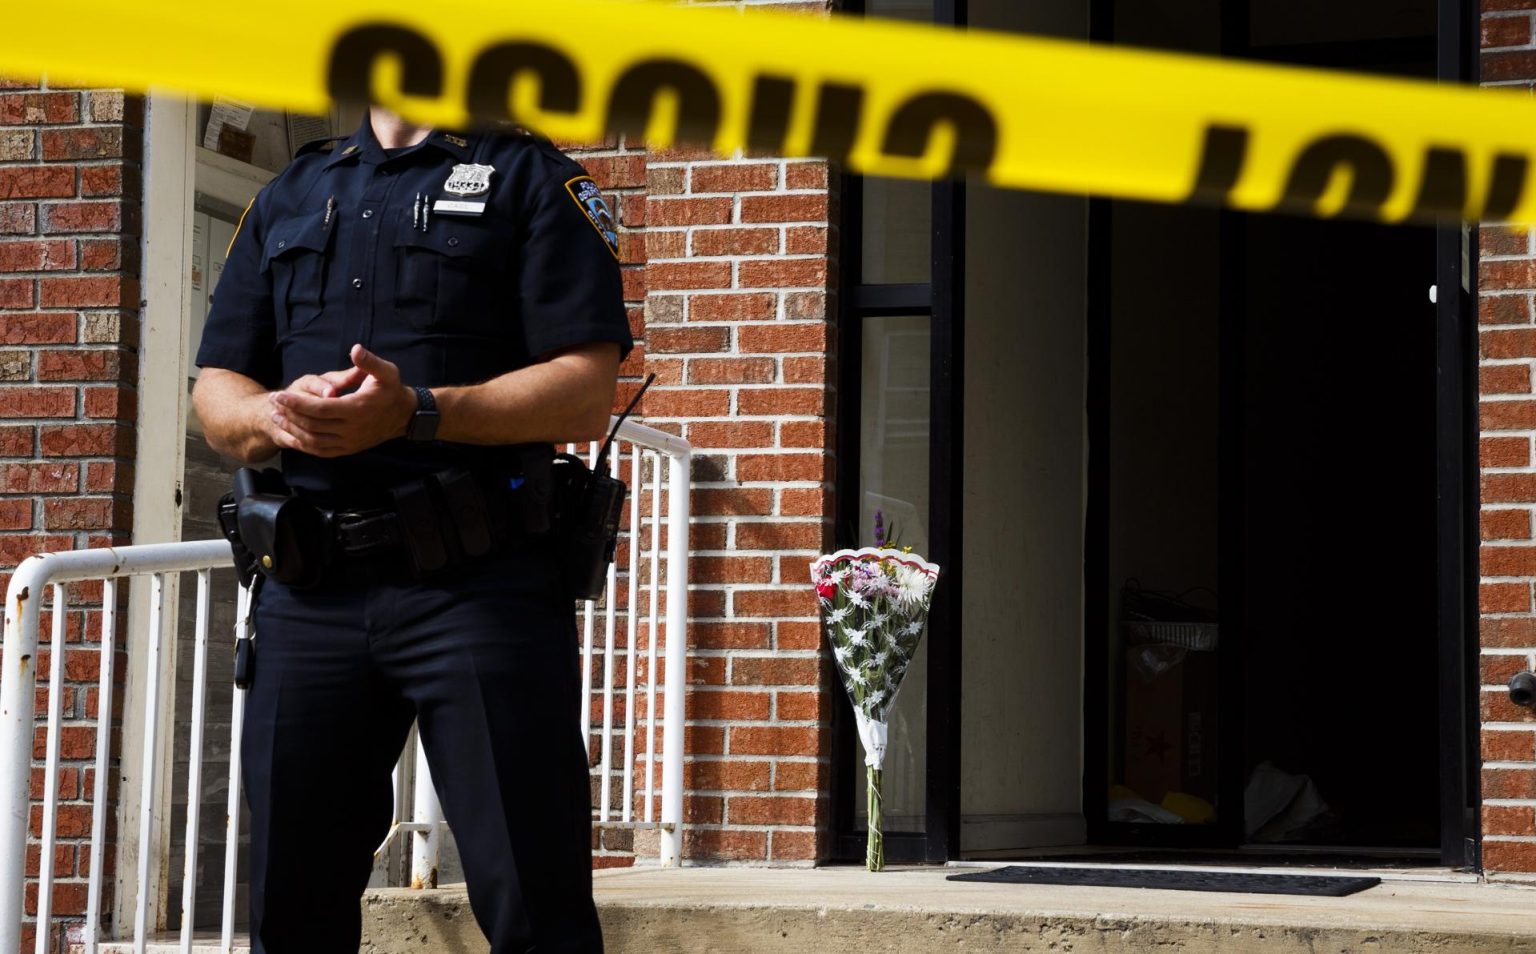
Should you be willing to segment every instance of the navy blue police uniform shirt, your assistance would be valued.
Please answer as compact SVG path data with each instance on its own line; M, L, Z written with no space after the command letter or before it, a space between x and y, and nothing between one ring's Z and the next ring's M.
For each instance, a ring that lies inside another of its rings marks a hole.
M366 120L350 138L308 145L254 200L241 221L212 301L196 364L239 372L272 389L284 388L301 376L351 368L349 350L355 342L399 366L403 384L431 387L472 384L524 367L559 349L593 342L615 342L626 355L633 345L622 299L615 223L596 186L581 167L538 136L523 134L434 132L413 147L384 150ZM320 494L366 492L451 466L506 467L506 449L445 442L409 442L400 437L355 455L326 459L284 449L281 463L290 485Z

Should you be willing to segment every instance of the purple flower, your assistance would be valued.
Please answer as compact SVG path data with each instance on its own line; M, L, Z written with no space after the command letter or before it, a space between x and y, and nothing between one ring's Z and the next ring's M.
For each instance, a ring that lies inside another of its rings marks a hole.
M885 544L885 530L883 518L883 510L877 509L874 515L874 545L882 548Z

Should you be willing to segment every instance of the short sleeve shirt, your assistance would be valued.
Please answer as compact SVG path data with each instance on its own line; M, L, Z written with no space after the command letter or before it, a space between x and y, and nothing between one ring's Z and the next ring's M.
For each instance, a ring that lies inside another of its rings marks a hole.
M348 368L354 342L399 365L404 383L431 387L478 383L526 366L563 347L614 341L625 355L633 346L622 295L615 222L603 195L581 167L537 135L435 131L414 147L385 151L366 120L350 138L309 147L259 193L243 217L214 296L195 363L237 371L271 388L285 387L300 376ZM319 458L285 449L282 464L291 484L317 492L359 485L379 487L450 466L495 465L505 449L439 442L423 444L397 439L350 457Z

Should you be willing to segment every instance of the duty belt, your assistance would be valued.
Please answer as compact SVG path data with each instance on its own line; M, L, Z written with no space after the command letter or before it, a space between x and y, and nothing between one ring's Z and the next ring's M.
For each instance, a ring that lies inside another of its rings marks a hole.
M314 586L354 563L405 569L416 579L491 553L517 538L549 530L551 505L547 462L514 475L453 468L390 488L391 505L363 508L327 508L314 499L289 488L279 472L244 469L236 475L235 490L220 501L219 524L235 550L237 567L247 583L257 572L296 587Z

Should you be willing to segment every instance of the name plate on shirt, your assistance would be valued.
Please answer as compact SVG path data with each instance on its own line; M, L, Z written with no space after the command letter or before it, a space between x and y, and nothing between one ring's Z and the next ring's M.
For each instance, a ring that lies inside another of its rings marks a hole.
M483 214L487 203L480 201L437 199L431 208L434 213L454 215L478 215Z

